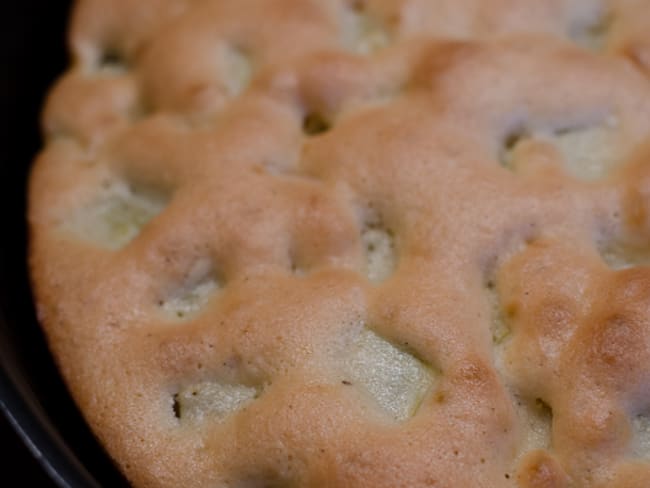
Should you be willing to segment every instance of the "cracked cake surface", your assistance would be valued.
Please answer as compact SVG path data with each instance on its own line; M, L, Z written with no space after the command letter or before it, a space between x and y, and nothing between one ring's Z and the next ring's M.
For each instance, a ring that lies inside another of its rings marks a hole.
M650 123L650 2L637 0L77 0L68 33L73 63L52 89L43 112L44 146L33 167L29 188L30 266L38 316L66 383L93 431L132 485L147 487L404 487L643 488L650 481Z

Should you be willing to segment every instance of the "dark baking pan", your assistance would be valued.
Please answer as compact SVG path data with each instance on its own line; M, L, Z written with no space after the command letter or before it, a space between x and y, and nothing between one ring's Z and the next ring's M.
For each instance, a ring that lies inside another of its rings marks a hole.
M36 320L30 291L26 264L27 234L25 215L26 182L30 164L41 145L38 122L40 110L47 88L64 69L67 63L64 35L71 2L52 0L22 0L18 2L5 2L3 10L0 49L2 56L0 86L2 126L0 180L0 313L0 408L19 436L52 479L52 486L71 487L119 487L127 485L91 433L71 399L58 373ZM0 440L3 463L3 486L41 486L46 478L41 472L39 485L32 484L30 472L15 473L22 465L18 463L18 450L10 444L13 436L3 436ZM20 483L10 480L20 474Z

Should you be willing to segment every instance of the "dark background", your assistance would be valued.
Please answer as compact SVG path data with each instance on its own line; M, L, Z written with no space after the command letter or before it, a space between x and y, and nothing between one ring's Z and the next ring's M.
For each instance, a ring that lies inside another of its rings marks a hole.
M27 235L25 221L25 190L29 166L41 145L38 120L46 89L66 67L65 30L71 2L62 0L22 0L18 2L4 2L0 38L0 135L0 223L0 366L0 405L5 409L4 416L0 408L0 452L3 486L29 486L50 488L56 486L46 471L55 477L61 485L74 487L99 486L119 487L126 485L88 430L61 381L35 319L26 269ZM7 420L12 422L32 446L31 454ZM39 464L34 455L43 459Z
M26 447L2 415L0 415L0 454L4 460L10 460L5 464L3 461L3 471L6 475L8 480L16 479L20 479L22 486L50 488L55 488L56 484L51 479Z

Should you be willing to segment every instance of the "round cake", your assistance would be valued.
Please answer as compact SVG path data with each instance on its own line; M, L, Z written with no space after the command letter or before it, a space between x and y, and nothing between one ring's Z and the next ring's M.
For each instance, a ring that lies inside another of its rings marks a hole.
M650 480L650 1L628 0L77 0L68 36L74 63L52 90L43 113L45 144L33 167L29 191L30 266L38 316L67 385L93 431L129 481L136 487L274 488L302 487L645 488Z

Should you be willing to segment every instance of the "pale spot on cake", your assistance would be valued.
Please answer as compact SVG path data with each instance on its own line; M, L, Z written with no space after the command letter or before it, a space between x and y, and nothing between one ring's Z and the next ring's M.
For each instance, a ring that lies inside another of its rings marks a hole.
M217 281L211 278L190 287L164 301L161 306L162 310L171 318L182 320L190 319L197 315L207 304L210 298L219 288Z
M632 447L632 453L634 457L648 460L650 457L650 416L647 414L636 415L632 420L632 428L633 432Z
M249 56L241 49L231 46L222 46L219 52L218 62L223 74L222 82L227 95L231 97L235 97L244 91L250 83L253 75L253 67Z
M511 330L501 315L499 314L494 317L491 322L491 332L493 343L497 346L501 346L511 334Z
M515 408L518 418L519 424L522 430L522 437L520 447L520 451L522 454L533 450L550 448L551 444L552 416L552 411L548 404L539 398L533 399L524 399L518 395L514 395Z
M570 28L569 37L578 45L590 51L598 53L604 51L607 45L608 37L611 26L613 22L613 16L601 8L593 13L590 17L574 23Z
M242 409L259 396L260 392L258 388L240 384L232 384L207 381L186 386L174 395L172 409L175 416L182 422L198 423L210 418L223 419Z
M619 242L617 243L611 243L601 248L600 253L602 258L611 269L617 270L643 266L650 266L650 248L642 246L635 246L625 243Z
M297 260L293 255L290 260L290 269L293 276L299 277L303 277L307 276L308 272L308 267L307 269L306 263L302 263Z
M500 301L496 285L493 280L488 280L485 287L487 293L488 309L488 314L487 318L492 346L494 364L495 368L500 374L504 378L508 376L506 369L505 349L512 335L512 330L508 322Z
M414 415L434 380L431 369L421 361L411 354L395 346L367 328L363 328L351 345L351 349L345 361L345 379L341 382L347 386L356 386L361 388L374 399L377 404L396 421L404 421Z
M211 298L218 292L221 287L221 283L214 272L208 260L197 261L182 284L168 293L165 298L159 301L159 305L164 315L171 320L182 321L189 320L197 316L206 306Z
M346 9L343 18L343 33L345 46L351 51L360 54L366 55L371 54L389 45L390 41L390 34L379 18L368 12L362 2L354 2L353 5Z
M106 49L101 54L96 63L95 74L99 76L112 77L120 76L128 73L128 64L124 56L116 49Z
M564 157L566 170L579 179L588 181L597 179L607 175L620 160L621 154L616 127L617 123L614 118L606 124L560 131L554 133L551 137L551 141Z
M517 393L511 392L514 406L521 432L520 445L520 453L523 454L529 451L549 448L551 441L551 434L552 412L549 406L540 398L533 399L525 398ZM505 349L513 332L508 322L511 318L501 303L496 286L493 281L488 281L486 285L490 310L489 320L494 356L494 362L495 368L504 380L510 376L506 363L505 354Z
M524 133L516 131L508 135L503 142L501 149L498 156L499 163L501 166L510 170L514 170L515 150L523 139L526 137Z
M582 181L594 181L607 176L621 160L623 155L617 128L617 121L613 118L602 124L551 131L538 131L534 133L516 133L510 136L505 140L499 155L500 164L504 167L514 171L530 162L526 158L539 160L543 156L546 160L556 159L569 174Z
M389 230L376 223L366 224L361 234L361 241L363 246L365 258L365 271L368 278L372 283L380 283L388 278L394 271L397 260L393 233Z
M108 182L93 201L75 212L64 224L64 228L70 231L81 238L93 242L102 247L113 250L120 249L131 241L139 234L146 224L162 211L166 205L167 199L163 193L153 190L141 188L136 188L124 182Z

